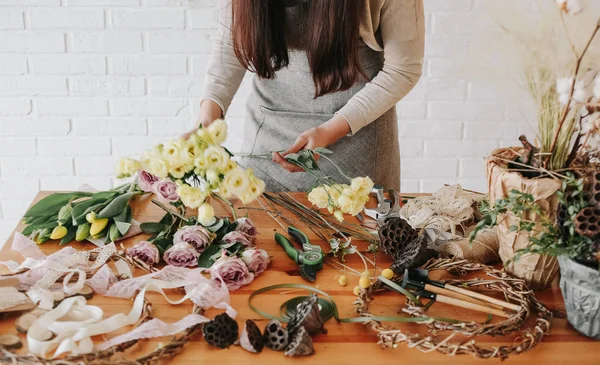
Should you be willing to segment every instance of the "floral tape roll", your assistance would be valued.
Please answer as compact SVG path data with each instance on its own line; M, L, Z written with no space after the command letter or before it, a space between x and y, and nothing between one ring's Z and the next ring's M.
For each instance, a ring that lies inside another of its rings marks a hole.
M453 257L461 259L465 259L486 264L493 264L500 261L499 250L499 241L496 228L479 232L476 238L471 243L469 238L465 238L453 241L449 241L442 249L441 254L444 257ZM473 228L469 228L466 233L466 237L469 237Z

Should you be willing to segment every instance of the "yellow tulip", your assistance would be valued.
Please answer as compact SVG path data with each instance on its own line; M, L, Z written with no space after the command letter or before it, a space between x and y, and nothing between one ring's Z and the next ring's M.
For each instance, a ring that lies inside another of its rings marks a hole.
M90 231L90 225L86 223L78 227L76 234L76 239L79 243L87 238L88 238Z
M101 219L97 219L91 224L90 231L90 235L95 236L102 232L106 227L108 224L109 219L107 218L103 218Z
M94 223L96 219L96 214L95 212L91 212L86 215L86 221L89 223Z
M58 226L54 228L50 236L50 239L55 240L59 240L66 236L68 232L68 230L66 227L62 226Z

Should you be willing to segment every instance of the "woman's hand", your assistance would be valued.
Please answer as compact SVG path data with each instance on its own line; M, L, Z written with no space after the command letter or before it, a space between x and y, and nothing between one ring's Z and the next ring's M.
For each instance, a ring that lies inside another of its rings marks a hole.
M201 126L206 128L214 121L223 117L223 112L220 106L216 102L206 99L201 102L199 114L198 118L195 125L195 129L187 132L182 135L182 138L187 139L192 134Z
M346 135L351 131L347 120L338 113L332 119L318 127L312 128L302 133L290 147L285 151L281 153L277 152L273 152L273 161L278 163L285 169L290 172L301 172L303 169L285 160L285 156L292 153L296 153L303 149L315 149L321 147L326 147L334 143Z

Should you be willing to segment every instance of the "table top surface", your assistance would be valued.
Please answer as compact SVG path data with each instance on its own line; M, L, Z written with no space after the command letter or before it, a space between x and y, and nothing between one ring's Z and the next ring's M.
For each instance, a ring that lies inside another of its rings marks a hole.
M237 346L222 350L209 346L198 334L171 363L181 364L197 364L199 359L205 364L245 364L256 359L264 364L279 364L297 362L339 364L395 364L401 362L416 364L467 364L496 363L500 360L481 360L468 355L451 358L439 353L424 353L401 344L396 349L383 349L378 346L376 334L361 324L355 323L339 323L330 319L326 324L328 333L314 337L315 355L304 358L288 358L281 353L265 349L261 354L252 354ZM262 210L248 210L247 214L258 228L257 247L265 249L271 257L270 267L249 285L231 293L231 304L238 312L237 322L241 324L247 319L255 319L261 328L268 322L248 308L248 297L253 291L271 285L286 283L308 284L299 275L297 268L273 238L275 231L283 233L281 227ZM523 354L511 356L505 364L528 364L537 363L558 364L600 364L600 343L578 334L565 319L553 319L551 331L537 347ZM339 306L341 317L355 317L353 302L356 298L352 291L359 278L348 273L349 284L344 287L340 286L337 279L342 273L326 263L313 285L331 295ZM192 304L188 302L177 306L170 305L154 292L146 296L152 304L154 316L168 322L174 322L191 312ZM399 294L387 293L376 297L370 306L373 315L396 315L404 300ZM277 314L280 305L288 299L304 293L287 291L287 293L275 292L264 294L257 297L255 304L269 313ZM128 313L132 304L131 300L96 296L88 302L101 307L107 316L121 312ZM159 221L163 211L149 202L148 196L133 202L134 216L140 222ZM487 316L471 311L458 309L441 303L436 303L431 310L446 317L484 321ZM555 282L552 287L536 294L538 298L551 309L565 310L560 290ZM127 353L127 357L138 357L150 351L166 338L143 340ZM0 334L16 334L15 323L16 313L0 319ZM12 236L0 252L0 261L12 260L23 261L19 253L11 250ZM476 339L480 345L496 346L510 343L512 337L502 338L484 336ZM412 332L425 333L422 325L414 324L390 323L389 326ZM355 254L347 258L347 265L360 271L365 270L362 262ZM40 246L44 253L49 254L58 250L59 246L52 241ZM391 262L382 254L375 257L379 268L388 268ZM328 245L319 239L308 229L304 229L313 243L321 244L326 251ZM126 247L146 238L144 234L125 240ZM223 216L231 215L226 208L215 203L217 214ZM74 242L73 246L80 250L91 249L96 246ZM294 193L295 198L308 205L304 193ZM51 192L40 192L35 201L47 196ZM210 318L219 312L210 309L206 314ZM144 271L136 268L134 275L144 275ZM366 244L358 242L358 247L362 250L366 249ZM290 212L287 217L297 220ZM15 230L20 231L24 226L20 225ZM302 229L303 225L298 222L297 227ZM21 334L22 341L26 344L25 337Z

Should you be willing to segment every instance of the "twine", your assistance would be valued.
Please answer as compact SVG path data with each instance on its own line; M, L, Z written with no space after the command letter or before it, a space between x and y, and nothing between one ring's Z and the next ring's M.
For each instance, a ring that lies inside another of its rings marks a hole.
M486 264L492 264L500 262L499 249L499 240L496 228L492 229L479 232L475 239L471 242L469 238L464 238L457 240L447 242L440 253L442 257L453 257L457 259L465 259L470 261L479 262ZM471 227L464 236L469 237L473 227Z

